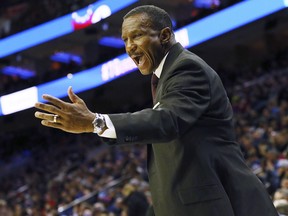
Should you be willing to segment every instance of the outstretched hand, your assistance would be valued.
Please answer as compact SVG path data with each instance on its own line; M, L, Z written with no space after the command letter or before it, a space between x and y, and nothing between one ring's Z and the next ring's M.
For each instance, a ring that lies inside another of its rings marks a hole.
M39 102L35 104L36 108L42 110L34 113L36 118L42 119L41 124L48 127L57 128L67 132L76 133L93 132L92 122L96 115L90 111L87 107L84 101L73 92L72 87L68 87L68 96L72 103L62 101L61 99L54 97L50 95L43 95L43 99L47 100L50 104L41 103Z

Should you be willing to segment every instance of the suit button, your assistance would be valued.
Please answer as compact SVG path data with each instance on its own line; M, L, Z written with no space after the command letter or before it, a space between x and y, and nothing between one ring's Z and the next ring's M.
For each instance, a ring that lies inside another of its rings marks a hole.
M125 142L130 142L131 141L131 137L127 137L129 136L125 137L124 141L125 139Z
M124 141L127 142L134 142L138 140L138 136L128 136L126 137L125 137Z

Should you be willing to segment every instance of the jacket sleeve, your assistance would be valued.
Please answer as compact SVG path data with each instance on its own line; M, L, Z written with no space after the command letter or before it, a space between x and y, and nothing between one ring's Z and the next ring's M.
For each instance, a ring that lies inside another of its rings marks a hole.
M209 80L205 70L201 65L191 61L187 61L175 67L168 76L163 77L162 82L160 81L158 86L160 93L158 94L157 101L161 104L155 109L145 109L134 113L116 114L111 114L109 116L115 127L117 136L116 144L153 143L159 143L168 142L179 137L192 127L197 120L205 111L208 108L210 100L210 91Z

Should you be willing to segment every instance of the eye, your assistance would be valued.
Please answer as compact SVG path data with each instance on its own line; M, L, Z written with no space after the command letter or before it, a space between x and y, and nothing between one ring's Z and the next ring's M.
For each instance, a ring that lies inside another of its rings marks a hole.
M127 42L127 38L122 38L123 42L126 43Z
M142 33L138 33L134 35L135 40L136 39L144 35Z

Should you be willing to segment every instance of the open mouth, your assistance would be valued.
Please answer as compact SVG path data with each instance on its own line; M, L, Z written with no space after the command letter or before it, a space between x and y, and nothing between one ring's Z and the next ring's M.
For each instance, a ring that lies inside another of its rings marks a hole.
M144 62L144 60L143 55L136 55L138 56L133 56L132 58L136 64L137 66L141 66Z
M139 65L140 60L141 56L137 56L133 58L136 64Z
M140 63L141 55L136 55L132 56L132 58L136 64L137 65L141 64Z

